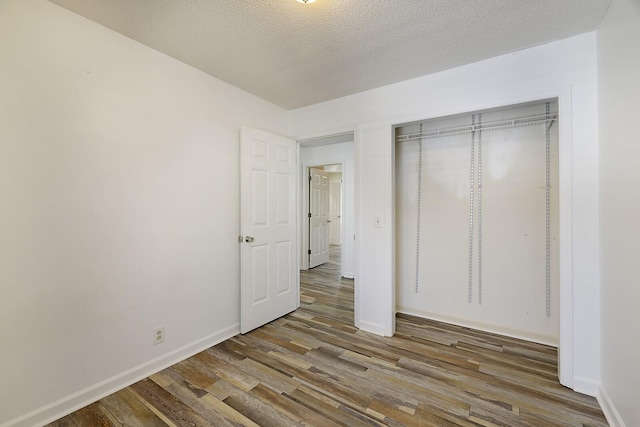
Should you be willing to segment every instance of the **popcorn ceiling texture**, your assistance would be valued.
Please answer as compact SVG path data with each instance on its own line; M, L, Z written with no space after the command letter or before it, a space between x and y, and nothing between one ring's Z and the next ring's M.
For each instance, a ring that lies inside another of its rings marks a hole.
M611 0L545 0L527 1L505 0L321 0L305 5L292 0L50 0L55 3L286 109L294 109L549 42L594 30L602 18Z

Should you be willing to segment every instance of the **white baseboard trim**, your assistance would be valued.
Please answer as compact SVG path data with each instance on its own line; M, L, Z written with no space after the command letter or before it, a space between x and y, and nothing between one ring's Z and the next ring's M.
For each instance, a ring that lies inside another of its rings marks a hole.
M342 275L343 278L352 279L354 279L354 274L351 272L343 272Z
M611 427L627 427L606 390L602 385L600 385L598 394L597 399L600 406L608 422Z
M573 377L573 390L579 393L594 397L598 397L600 390L600 383L590 379L582 377Z
M240 324L235 324L220 331L129 370L100 382L14 419L4 423L0 427L20 427L43 426L107 396L166 368L190 357L240 333Z
M381 336L389 336L386 331L383 325L379 325L374 323L360 320L357 324L357 326L360 330L371 333Z
M415 310L406 307L398 306L396 312L405 314L460 326L496 334L537 343L554 347L558 347L558 342L557 338L549 337L512 329L495 325L471 321L455 317L451 317L423 311Z

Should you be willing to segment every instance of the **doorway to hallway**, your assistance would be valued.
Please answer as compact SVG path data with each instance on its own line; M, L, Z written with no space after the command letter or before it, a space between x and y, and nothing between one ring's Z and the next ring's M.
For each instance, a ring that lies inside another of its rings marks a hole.
M309 198L307 217L308 217L309 243L308 252L310 269L329 261L329 245L342 245L342 164L318 166L308 168Z
M299 224L299 243L300 269L305 270L322 263L310 264L310 253L319 252L319 248L314 246L309 214L314 215L314 209L310 209L310 204L313 200L313 192L310 188L309 182L310 170L316 168L329 173L327 193L329 198L325 203L326 209L326 217L322 218L325 233L322 242L327 252L330 244L338 244L342 246L341 257L341 276L348 278L355 278L355 145L353 132L348 133L299 141L300 176L299 183L300 187ZM319 226L316 231L320 230Z

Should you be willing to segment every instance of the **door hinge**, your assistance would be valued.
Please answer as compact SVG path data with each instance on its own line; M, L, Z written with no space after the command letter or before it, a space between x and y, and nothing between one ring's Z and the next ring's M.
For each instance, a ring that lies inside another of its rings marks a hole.
M312 181L312 177L310 174L308 177L308 181L311 182Z
M310 217L311 219L312 215L309 211L308 216L309 219Z
M308 251L308 255L312 255L310 254L312 253L310 249Z

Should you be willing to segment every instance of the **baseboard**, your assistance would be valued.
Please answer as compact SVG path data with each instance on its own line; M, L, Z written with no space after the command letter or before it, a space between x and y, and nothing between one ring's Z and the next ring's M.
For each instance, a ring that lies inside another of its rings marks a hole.
M573 377L573 390L579 393L594 397L598 396L600 392L600 383L587 378L581 377Z
M0 427L22 427L43 426L107 396L166 368L190 357L240 333L239 324L235 324L209 336L175 350L167 354L131 369L125 372L88 387L75 393L0 425Z
M357 326L360 330L371 333L381 336L391 336L385 329L383 325L379 325L374 323L360 320L357 324Z
M598 402L608 422L611 427L627 427L606 390L601 384L599 390L597 397Z
M351 272L343 272L341 276L344 278L350 279L354 279L354 274Z
M557 338L549 337L512 329L490 324L470 321L454 317L445 316L433 313L414 310L404 307L397 307L397 313L401 313L460 326L509 337L533 342L554 347L558 347L558 343Z

